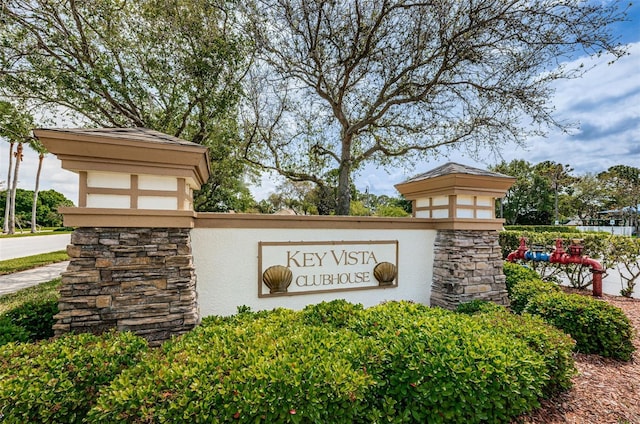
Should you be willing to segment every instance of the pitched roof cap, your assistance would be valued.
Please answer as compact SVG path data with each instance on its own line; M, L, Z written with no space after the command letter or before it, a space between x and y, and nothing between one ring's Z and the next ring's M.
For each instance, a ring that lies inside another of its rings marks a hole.
M512 179L512 177L503 174L477 168L453 162L448 162L448 163L421 174L415 176L404 182L407 183L420 181L442 176L453 174L464 174L491 177Z

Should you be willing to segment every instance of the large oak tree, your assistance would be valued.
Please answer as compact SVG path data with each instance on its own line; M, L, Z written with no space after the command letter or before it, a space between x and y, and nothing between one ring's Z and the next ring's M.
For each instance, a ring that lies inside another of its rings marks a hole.
M245 127L245 157L254 163L292 179L337 187L338 214L349 214L351 177L362 165L369 162L384 166L439 153L444 149L466 149L472 154L482 147L497 148L505 142L523 142L530 134L541 134L550 126L562 126L552 116L552 83L558 79L579 77L586 69L567 69L562 62L580 55L612 54L612 61L624 54L610 30L610 24L625 18L618 2L603 2L564 0L440 0L426 1L404 0L253 0L247 10L247 22L260 53L247 88L249 100L243 110Z
M0 10L0 96L23 99L33 107L52 106L55 114L62 106L98 126L115 127L147 127L210 147L213 164L212 178L198 197L200 206L212 210L226 210L234 207L244 170L235 152L237 103L241 92L239 83L247 67L246 41L235 29L236 17L234 1L212 0L3 0Z

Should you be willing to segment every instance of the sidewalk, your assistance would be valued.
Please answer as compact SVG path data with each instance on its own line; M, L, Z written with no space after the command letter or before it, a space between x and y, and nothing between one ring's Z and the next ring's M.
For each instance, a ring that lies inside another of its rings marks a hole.
M33 269L5 275L0 276L0 296L6 294L15 292L21 289L47 282L59 277L61 273L65 271L70 261L65 261Z

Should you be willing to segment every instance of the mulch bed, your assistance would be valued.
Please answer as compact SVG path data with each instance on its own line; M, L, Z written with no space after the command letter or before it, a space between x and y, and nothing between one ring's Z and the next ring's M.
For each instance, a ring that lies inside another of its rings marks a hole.
M592 424L640 424L640 300L614 296L604 295L602 299L622 309L631 321L636 331L634 342L636 349L631 362L622 362L600 357L596 355L573 354L579 374L573 379L573 387L570 391L543 402L541 408L519 419L516 423L529 424L558 424L563 423Z

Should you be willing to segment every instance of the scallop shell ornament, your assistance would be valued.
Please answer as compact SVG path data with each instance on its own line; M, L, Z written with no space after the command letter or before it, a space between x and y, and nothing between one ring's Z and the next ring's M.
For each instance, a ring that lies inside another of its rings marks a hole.
M381 286L388 285L392 285L396 277L397 273L397 269L395 265L389 262L381 262L376 265L373 272L374 276Z
M280 265L275 265L268 268L264 271L262 276L264 284L270 289L270 294L279 293L286 293L288 288L292 281L293 275L291 270L287 267Z

